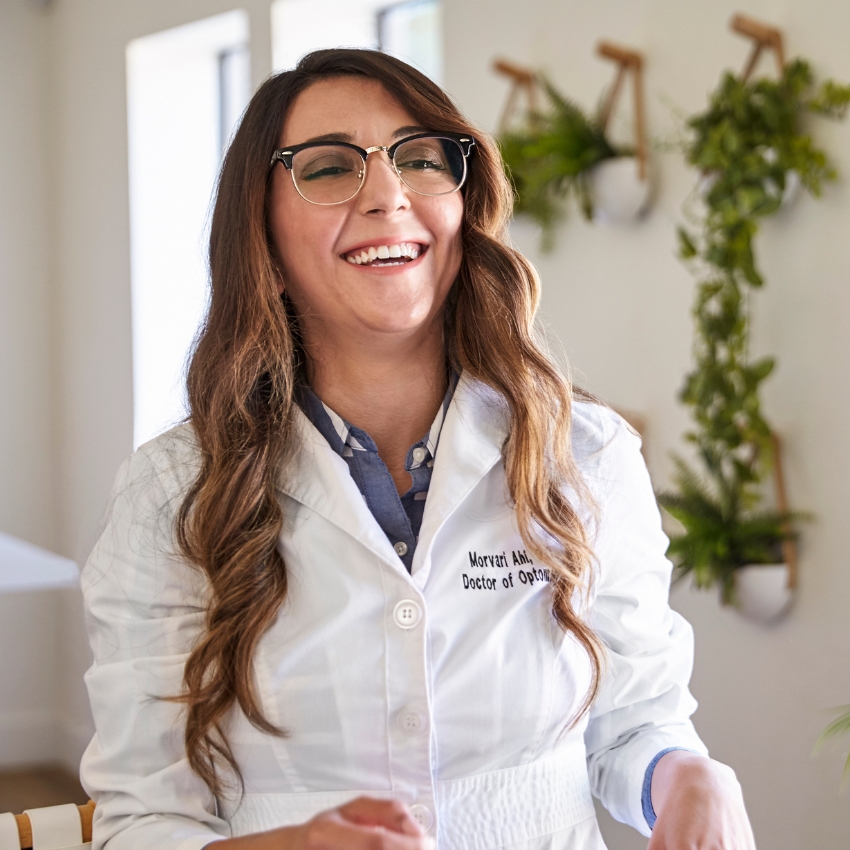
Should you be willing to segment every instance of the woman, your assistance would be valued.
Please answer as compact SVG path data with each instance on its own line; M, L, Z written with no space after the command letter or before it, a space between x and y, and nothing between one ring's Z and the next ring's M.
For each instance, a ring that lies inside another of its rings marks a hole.
M505 242L511 195L493 144L469 125L439 88L405 64L375 51L320 51L262 85L249 106L223 166L211 233L212 301L189 373L190 420L141 448L120 471L108 525L85 569L84 584L94 662L87 678L97 730L82 767L83 782L97 802L94 847L195 850L218 840L223 850L290 848L497 848L602 850L590 790L619 818L651 836L652 848L753 848L739 787L729 769L710 760L690 723L691 632L667 606L669 563L637 437L611 411L573 392L533 339L538 284L531 266Z

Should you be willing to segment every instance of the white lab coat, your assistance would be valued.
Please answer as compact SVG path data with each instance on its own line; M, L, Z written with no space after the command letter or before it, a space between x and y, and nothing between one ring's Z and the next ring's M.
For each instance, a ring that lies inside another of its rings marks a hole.
M179 693L183 666L204 622L205 579L175 555L172 528L175 511L198 466L191 428L178 427L140 448L119 471L108 523L82 574L94 663L86 677L97 731L83 759L82 781L96 802L94 850L198 850L213 840L300 822L361 794L401 798L437 839L439 850L604 850L591 801L592 790L614 816L649 835L640 800L645 770L658 751L675 746L706 752L688 718L696 706L687 688L692 662L692 631L667 605L670 565L654 498L635 434L611 411L599 405L574 403L573 445L577 461L600 508L593 542L598 560L588 620L610 650L604 686L589 715L569 728L589 682L589 663L575 640L554 623L547 577L529 556L508 503L500 449L506 433L504 409L492 391L462 377L443 426L412 573L408 573L358 491L346 465L299 411L296 425L301 448L279 485L286 520L279 544L289 575L289 597L256 651L255 680L267 718L290 732L284 739L261 734L235 710L227 731L245 781L245 797L214 800L185 762L179 707L155 697Z

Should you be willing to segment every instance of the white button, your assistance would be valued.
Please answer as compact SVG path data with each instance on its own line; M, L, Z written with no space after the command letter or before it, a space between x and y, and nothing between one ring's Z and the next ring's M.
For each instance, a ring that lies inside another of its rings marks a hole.
M425 832L429 831L433 823L434 818L429 808L424 805L418 803L410 806L410 812L413 819Z
M399 557L403 557L408 552L408 548L407 544L403 541L398 541L393 547Z
M426 728L426 721L422 714L411 709L406 709L398 714L398 724L401 730L406 734L412 736L418 735Z
M413 459L416 463L421 463L425 458L427 453L425 448L420 447L416 447L413 451L412 455Z
M406 630L414 628L420 621L422 617L422 610L419 604L414 600L401 600L395 607L393 615L396 623L399 627Z

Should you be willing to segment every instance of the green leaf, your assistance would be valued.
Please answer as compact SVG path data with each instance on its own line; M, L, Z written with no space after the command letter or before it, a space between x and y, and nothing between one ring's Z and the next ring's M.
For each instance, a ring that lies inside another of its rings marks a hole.
M826 741L834 738L850 736L850 705L838 709L842 714L829 724L818 739L815 746L816 753ZM844 780L850 780L850 749L848 753L844 768L843 775Z
M679 243L679 256L683 259L689 259L694 257L699 253L696 246L686 231L681 227L677 228L677 232Z

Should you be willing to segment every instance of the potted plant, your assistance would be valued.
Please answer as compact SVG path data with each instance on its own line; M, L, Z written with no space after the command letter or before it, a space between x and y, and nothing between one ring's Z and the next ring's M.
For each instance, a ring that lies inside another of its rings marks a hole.
M752 360L749 355L749 293L764 283L756 264L754 242L761 219L776 213L792 178L817 197L824 182L836 176L825 155L801 126L807 112L842 118L850 101L850 88L828 81L815 88L809 65L798 59L786 66L779 80L759 79L748 82L727 72L710 98L708 109L686 122L691 134L685 146L686 160L702 174L702 210L692 229L679 228L679 255L691 264L698 281L695 305L695 368L687 376L679 398L689 408L696 427L685 436L695 449L700 471L677 457L673 490L659 494L659 502L683 527L683 533L672 536L669 552L681 576L691 573L698 588L720 587L721 602L751 605L745 598L752 588L741 579L749 572L755 582L770 586L773 597L760 607L757 602L751 613L765 619L780 613L790 596L787 585L770 578L763 565L773 565L774 576L783 574L782 543L797 535L796 525L803 515L765 508L764 482L774 471L777 443L761 408L760 387L776 365L771 357Z
M601 121L589 116L557 90L548 79L540 75L538 82L548 101L549 109L531 112L524 126L505 130L500 136L499 141L507 172L516 190L515 212L529 217L541 226L544 251L553 247L555 225L565 217L569 197L575 198L585 218L592 220L598 202L602 203L602 216L616 221L637 214L645 204L648 192L648 181L639 179L632 148L615 147L607 137Z

